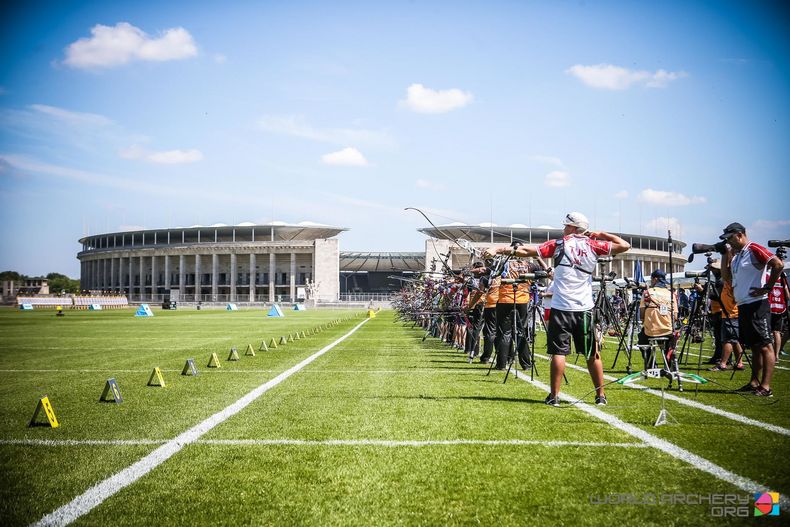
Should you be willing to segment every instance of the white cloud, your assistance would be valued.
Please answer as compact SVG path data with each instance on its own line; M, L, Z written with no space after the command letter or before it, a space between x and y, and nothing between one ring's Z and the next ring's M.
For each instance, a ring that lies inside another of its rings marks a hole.
M169 185L164 181L151 182L142 177L138 179L93 172L60 165L54 165L22 155L10 154L0 154L0 164L7 163L15 170L28 174L79 182L93 187L97 186L116 189L124 192L144 194L160 197L165 196L180 199L192 198L209 202L225 202L230 204L239 205L260 206L259 197L240 193L224 193L220 190L185 187L179 183Z
M662 69L652 72L641 70L632 70L609 64L602 64L587 66L577 64L565 71L587 85L594 88L613 90L624 90L635 84L641 84L647 87L654 88L665 87L669 82L688 76L684 71L670 72Z
M396 144L387 132L357 128L319 128L308 124L301 116L263 116L258 123L261 128L268 132L292 136L315 141L341 145L349 144L383 146L391 146Z
M433 114L444 113L468 105L473 99L473 95L468 92L464 92L458 89L438 90L434 90L425 87L421 84L412 84L407 89L407 96L406 100L399 101L401 105L419 113Z
M163 164L180 164L197 162L203 160L203 155L199 150L195 149L183 150L179 149L166 151L152 152L133 144L131 147L120 150L119 154L121 158L135 160L143 160L154 163Z
M695 196L689 197L681 193L676 192L655 190L649 188L640 192L639 197L640 201L655 205L670 206L682 206L706 203L706 198L701 196Z
M415 184L417 188L429 190L439 192L446 190L446 187L442 184L438 183L428 180L422 179L418 179Z
M70 44L65 50L66 57L64 63L75 68L88 69L118 66L136 60L157 62L184 59L197 55L197 48L193 39L188 31L179 27L165 30L158 38L153 38L140 29L126 22L121 22L112 27L99 24L91 28L91 38L82 38Z
M571 184L569 176L567 172L559 171L553 171L545 176L544 185L551 187L567 187Z
M344 166L363 167L368 166L368 163L360 151L352 147L347 147L341 150L323 155L321 159L324 164L335 166Z
M529 158L534 161L555 166L559 168L564 169L565 167L564 163L560 158L551 156L535 155Z
M80 112L76 112L52 106L40 104L33 104L28 107L38 112L68 123L74 125L104 126L113 124L113 121L106 117L98 114Z
M622 190L613 195L617 199L627 199L629 195L629 194L626 190Z
M652 233L658 236L664 236L668 230L672 232L673 235L673 239L680 239L682 231L682 227L678 218L672 217L662 217L664 216L652 219L646 223L645 227L648 233Z
M147 159L152 162L163 164L176 164L191 163L199 161L203 159L203 155L199 150L195 149L183 150L178 149L169 151L155 152L150 154Z
M223 54L219 53L215 53L213 56L213 60L218 64L223 64L227 61L227 57Z

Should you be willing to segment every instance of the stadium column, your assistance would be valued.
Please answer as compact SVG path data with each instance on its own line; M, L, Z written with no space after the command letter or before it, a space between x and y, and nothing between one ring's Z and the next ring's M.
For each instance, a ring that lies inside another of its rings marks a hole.
M140 255L139 258L139 265L138 269L139 279L139 297L141 301L145 301L145 286L146 288L145 279L145 263L144 256Z
M108 269L111 258L104 258L102 261L102 289L105 290L109 288Z
M164 261L163 263L164 285L164 294L169 296L170 289L171 285L170 275L171 271L170 266L170 257L167 253L163 257Z
M276 279L275 281L276 271L276 255L273 251L269 255L269 302L275 302L275 287Z
M113 290L118 289L115 287L116 283L115 277L116 273L116 258L112 257L110 259L109 288L109 289Z
M621 260L620 258L620 270L619 277L622 278L625 276L625 265L624 260L625 262L625 258L624 256Z
M199 254L195 254L195 284L194 288L195 292L195 301L197 302L201 300L200 293L201 295L201 281L200 277L201 271L201 258Z
M96 289L97 277L97 268L96 261L95 259L90 262L91 268L91 285L90 289L92 290Z
M295 288L296 278L296 254L292 252L290 255L289 289L289 293L291 302L295 302L296 292Z
M255 288L256 286L256 256L254 253L250 253L249 258L249 302L255 302L256 292Z
M156 302L156 295L158 291L157 286L157 259L156 255L151 255L151 293L150 298L152 302Z
M133 273L134 257L130 255L128 258L128 290L129 300L131 301L133 297L134 276Z
M179 257L179 279L178 283L179 287L179 301L183 301L184 297L186 293L185 284L185 255L181 254Z
M237 261L237 257L235 253L231 253L230 256L230 302L236 302L236 293Z
M123 278L123 272L125 264L125 260L122 256L118 258L117 282L117 289L124 295L125 288Z
M212 257L212 264L211 285L211 289L212 301L214 302L218 301L218 275L219 259L219 255L213 252Z

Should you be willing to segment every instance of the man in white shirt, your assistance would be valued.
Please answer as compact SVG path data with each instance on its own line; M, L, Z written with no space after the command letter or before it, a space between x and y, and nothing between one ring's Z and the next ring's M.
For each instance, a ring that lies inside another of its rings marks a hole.
M565 358L570 352L571 339L577 353L584 354L596 392L596 405L607 405L604 389L603 366L597 349L592 317L593 303L592 288L592 278L599 256L620 254L630 249L630 244L618 236L604 232L588 232L589 222L585 215L579 212L570 212L563 220L563 239L550 240L537 247L523 246L513 250L509 248L490 249L488 254L502 254L508 252L517 257L540 257L554 259L554 270L553 295L547 331L547 351L551 357L551 391L545 402L552 406L559 406L559 395L565 367Z
M751 348L753 353L751 381L738 391L749 391L758 396L772 397L773 393L770 386L775 363L773 348L773 340L769 330L770 312L768 294L774 287L783 268L783 264L780 259L765 248L749 240L743 225L736 222L726 226L720 238L728 243L729 247L722 259L722 277L727 282L731 282L738 311L739 336L744 348ZM766 269L770 271L766 279Z

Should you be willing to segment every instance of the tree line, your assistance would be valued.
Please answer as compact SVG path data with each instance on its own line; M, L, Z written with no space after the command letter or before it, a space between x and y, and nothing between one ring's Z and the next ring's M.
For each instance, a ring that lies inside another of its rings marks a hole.
M53 294L57 294L63 291L66 293L80 293L79 280L70 278L62 274L53 272L46 275L50 292ZM21 282L27 279L34 278L14 271L4 271L0 273L0 281L10 281Z

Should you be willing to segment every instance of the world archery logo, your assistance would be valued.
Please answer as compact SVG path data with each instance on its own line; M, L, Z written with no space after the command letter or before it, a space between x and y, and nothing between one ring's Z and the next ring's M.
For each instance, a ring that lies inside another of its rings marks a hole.
M755 494L754 516L779 516L780 512L779 503L779 493L773 492L767 492L765 493L759 493Z

